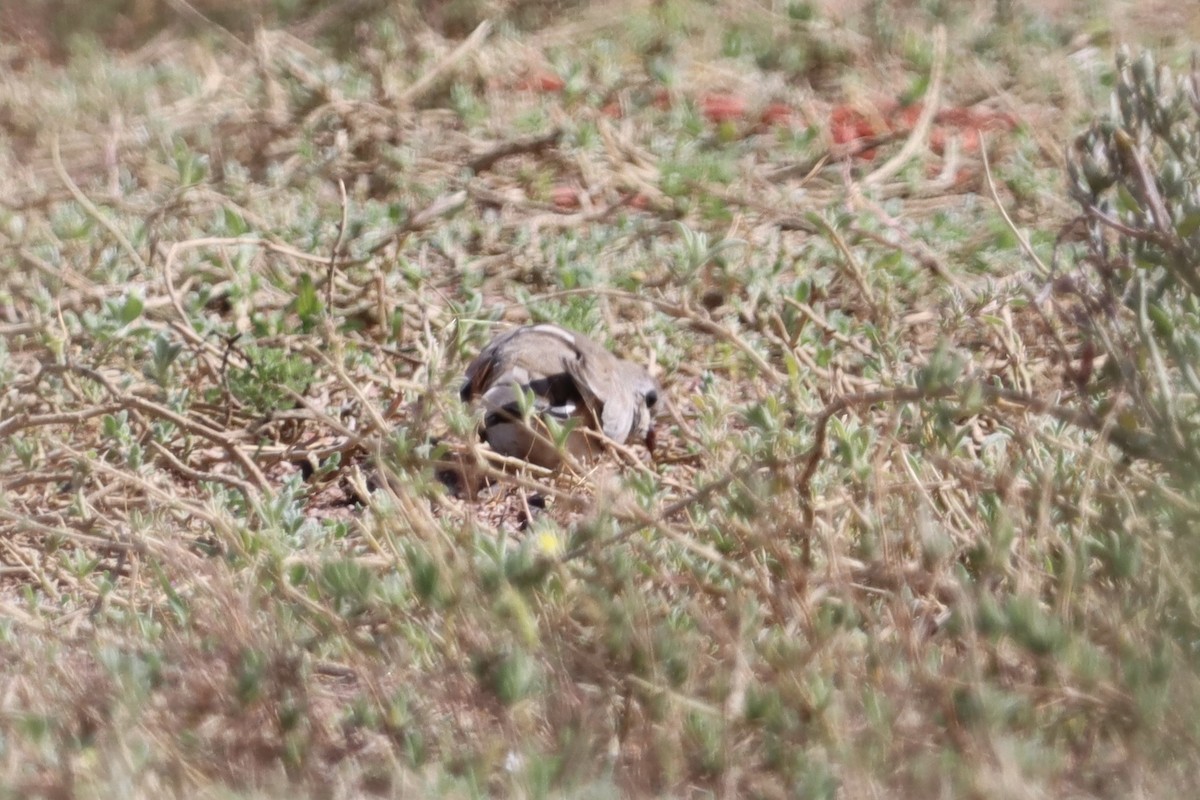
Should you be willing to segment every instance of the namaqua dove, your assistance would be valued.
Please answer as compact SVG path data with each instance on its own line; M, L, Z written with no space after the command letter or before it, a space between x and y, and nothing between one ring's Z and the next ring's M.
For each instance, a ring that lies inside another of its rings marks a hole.
M654 411L662 393L658 383L643 367L619 358L584 335L549 323L516 328L494 338L468 366L460 397L468 402L478 399L485 413L481 436L495 451L552 469L558 467L562 459L547 420L553 420L567 432L563 448L577 459L590 457L602 450L602 437L622 444L632 438L643 440L653 449Z

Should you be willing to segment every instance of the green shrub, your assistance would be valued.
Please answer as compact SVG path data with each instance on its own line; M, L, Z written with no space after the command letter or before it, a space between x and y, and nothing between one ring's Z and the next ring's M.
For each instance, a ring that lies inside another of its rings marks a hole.
M1087 268L1066 283L1082 302L1072 313L1090 339L1084 346L1109 356L1096 382L1087 387L1087 351L1077 378L1084 384L1096 415L1107 415L1131 454L1161 462L1179 487L1194 492L1200 458L1200 299L1200 72L1178 79L1146 53L1134 58L1124 50L1118 55L1113 110L1077 139L1069 154L1069 190L1081 207L1086 240L1080 261Z

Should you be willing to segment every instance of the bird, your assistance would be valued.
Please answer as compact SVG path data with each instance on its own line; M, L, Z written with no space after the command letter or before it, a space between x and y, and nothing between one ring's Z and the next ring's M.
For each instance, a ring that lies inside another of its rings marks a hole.
M562 457L545 422L549 419L563 426L575 421L565 440L565 450L577 459L589 459L602 449L604 438L622 445L631 438L642 439L653 452L655 407L660 403L661 387L644 367L616 356L585 335L553 324L536 324L516 328L496 336L467 367L459 397L465 402L479 401L484 413L480 436L494 451L554 470L562 464Z

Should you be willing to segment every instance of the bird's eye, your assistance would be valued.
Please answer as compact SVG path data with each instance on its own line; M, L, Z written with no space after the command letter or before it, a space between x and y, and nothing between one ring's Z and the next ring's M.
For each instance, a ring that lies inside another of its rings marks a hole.
M658 393L654 390L650 390L645 394L644 398L647 408L654 408L658 400Z

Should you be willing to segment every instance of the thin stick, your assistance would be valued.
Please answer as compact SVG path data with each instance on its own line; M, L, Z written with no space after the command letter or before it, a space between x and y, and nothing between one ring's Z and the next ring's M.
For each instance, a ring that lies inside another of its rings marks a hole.
M69 425L76 426L86 420L96 417L117 412L124 406L120 403L110 403L104 405L73 412L50 413L37 415L26 413L17 414L0 422L0 438L6 437L16 432L27 428L51 425Z
M933 120L939 108L946 59L947 43L946 31L944 25L937 25L934 36L934 57L930 85L924 99L924 107L911 133L900 151L879 168L864 178L862 184L868 186L878 185L897 174L919 149L924 146Z
M332 296L336 266L339 252L341 249L347 225L348 213L348 205L347 194L344 180L339 177L338 182L340 197L341 214L335 241L330 254L327 274L325 311L327 315L332 315Z
M1051 273L1033 249L1025 234L1018 229L1000 200L992 174L989 163L987 142L982 131L980 131L980 149L985 176L992 199L1009 229L1016 237L1022 249L1026 254L1038 267L1043 278L1048 277Z
M149 274L148 265L122 231L114 223L101 213L100 209L88 198L69 176L62 162L58 131L51 133L51 152L54 168L59 178L77 202L83 207L86 212L111 234L134 262L143 274Z
M422 96L460 60L473 50L479 47L491 32L492 24L490 20L483 20L466 39L419 79L407 88L397 100L397 107L406 107L411 105Z

